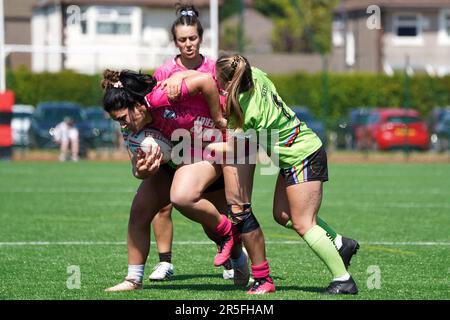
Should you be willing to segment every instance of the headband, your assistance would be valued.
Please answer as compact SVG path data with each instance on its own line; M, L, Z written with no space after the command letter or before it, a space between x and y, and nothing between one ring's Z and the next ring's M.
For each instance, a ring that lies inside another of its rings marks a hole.
M180 13L181 16L188 16L192 17L196 16L195 12L191 10L182 10Z

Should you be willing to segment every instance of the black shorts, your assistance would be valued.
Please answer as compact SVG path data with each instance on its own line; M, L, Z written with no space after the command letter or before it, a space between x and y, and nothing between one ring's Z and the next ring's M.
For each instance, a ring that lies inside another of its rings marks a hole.
M224 184L224 178L222 173L213 183L206 188L204 192L206 193L215 192L217 191L224 190L225 185ZM170 164L164 163L166 164L162 164L160 168L167 172L171 177L173 177L175 173L176 169L169 165Z
M280 169L280 174L285 180L287 186L299 184L304 182L313 181L328 181L328 176L327 157L325 149L322 145L318 150L309 156L305 159L298 165L285 169Z

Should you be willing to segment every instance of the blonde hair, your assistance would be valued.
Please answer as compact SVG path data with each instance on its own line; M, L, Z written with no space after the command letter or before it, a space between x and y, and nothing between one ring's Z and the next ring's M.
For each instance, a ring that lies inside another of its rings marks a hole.
M226 118L233 117L235 118L235 124L236 128L243 128L244 122L244 115L239 100L239 94L245 92L252 90L254 86L252 76L251 66L246 58L238 54L233 54L229 55L223 55L217 60L216 67L220 79L224 82L229 82L228 88L225 88L228 92L226 107Z

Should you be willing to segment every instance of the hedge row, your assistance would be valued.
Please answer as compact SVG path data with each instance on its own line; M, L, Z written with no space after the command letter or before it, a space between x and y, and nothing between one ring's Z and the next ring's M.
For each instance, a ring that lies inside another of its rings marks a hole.
M308 74L303 73L293 75L271 76L278 89L279 93L288 105L296 104L308 106L316 115L333 121L346 114L350 108L357 106L402 107L408 106L417 110L425 117L434 107L450 105L450 77L434 78L424 75L417 75L407 80L404 75L398 74L392 77L384 75L368 74L329 74L327 78L319 74Z
M13 71L8 71L6 80L7 84L7 88L15 92L16 100L16 104L30 104L35 106L41 102L48 101L66 101L77 102L85 106L100 105L102 93L100 86L100 75L86 75L77 73L70 71L64 71L56 73L33 73L24 68Z
M336 120L347 112L349 108L356 106L376 106L397 107L407 105L418 110L422 115L426 115L433 107L438 106L450 105L450 77L432 78L425 75L417 75L407 81L401 74L390 77L384 75L368 74L329 74L326 78L321 74L298 73L298 74L271 76L280 94L288 105L300 105L309 106L315 115L322 117L326 116L330 121ZM41 101L74 101L86 106L97 105L101 104L100 75L84 75L69 71L65 71L58 73L33 73L25 69L7 72L7 87L16 93L16 103L37 105Z

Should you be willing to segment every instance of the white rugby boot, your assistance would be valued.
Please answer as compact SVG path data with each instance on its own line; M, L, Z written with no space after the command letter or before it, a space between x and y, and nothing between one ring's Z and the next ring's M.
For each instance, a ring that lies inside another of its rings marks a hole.
M151 281L161 281L168 280L174 273L174 268L173 264L166 262L160 262L154 267L154 271L152 273L149 277L150 282Z

